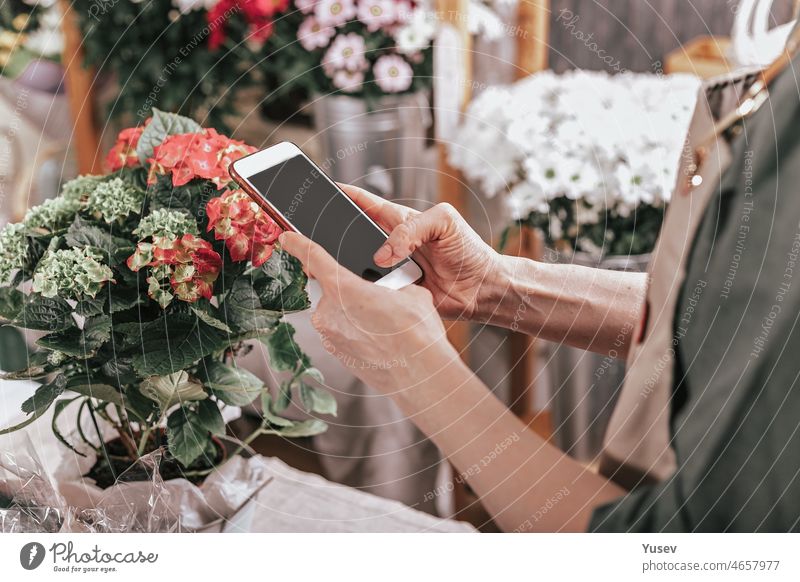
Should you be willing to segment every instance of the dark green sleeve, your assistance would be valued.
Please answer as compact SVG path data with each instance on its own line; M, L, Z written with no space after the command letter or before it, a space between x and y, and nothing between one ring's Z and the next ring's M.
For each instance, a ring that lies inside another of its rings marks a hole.
M594 512L589 528L589 532L683 532L692 530L682 512L685 502L678 493L680 477L676 476L660 484L640 487L619 500L600 507Z

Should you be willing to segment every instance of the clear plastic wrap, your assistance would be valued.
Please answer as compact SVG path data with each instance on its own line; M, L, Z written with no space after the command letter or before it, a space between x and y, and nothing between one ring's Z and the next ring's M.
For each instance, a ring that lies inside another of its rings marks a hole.
M5 533L25 532L30 533L51 533L61 531L67 511L66 503L53 485L29 441L23 451L5 451L0 454L0 467L4 476L0 479L0 532Z
M93 459L79 457L72 452L63 453L52 478L40 461L30 440L26 440L0 455L0 532L48 533L61 532L94 532L103 533L146 532L221 531L248 501L269 482L270 476L257 468L257 464L250 469L248 460L238 457L214 472L199 487L185 479L163 480L158 468L163 454L161 450L145 455L110 487L101 489L83 475ZM126 481L129 472L135 472L138 480Z

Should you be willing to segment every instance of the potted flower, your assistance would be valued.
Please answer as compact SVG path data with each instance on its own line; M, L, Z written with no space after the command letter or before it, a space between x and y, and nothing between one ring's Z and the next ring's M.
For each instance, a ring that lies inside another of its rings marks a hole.
M267 56L260 62L270 83L270 97L290 91L311 97L315 128L321 143L324 168L338 180L360 182L387 195L417 195L413 180L416 170L408 171L401 168L418 168L429 121L427 96L432 82L432 39L435 32L434 16L420 2L383 0L294 0L286 13L275 21L272 35L265 47Z
M488 199L499 199L504 207L505 226L530 226L541 230L548 248L546 259L614 269L645 270L660 229L662 219L677 177L679 161L700 82L692 76L620 75L575 71L560 75L545 71L511 85L487 89L469 107L464 121L448 151L450 160ZM610 406L624 373L623 364L559 345L558 357L551 359L555 379L552 412L559 445L585 461L593 458L602 442Z
M87 63L95 67L100 76L115 75L119 92L110 115L136 114L136 123L141 123L154 108L195 117L202 115L208 125L224 129L226 116L235 113L235 97L241 90L254 86L257 80L250 72L273 28L273 19L288 6L288 0L263 1L253 0L156 0L145 3L133 0L106 3L93 0L76 0L73 8L79 20Z
M302 436L323 432L325 424L314 415L336 413L333 396L313 384L322 378L293 338L294 328L282 319L285 314L309 308L305 277L298 263L275 246L281 229L228 178L227 165L255 149L200 126L192 120L156 110L145 126L123 130L107 158L110 175L82 176L65 184L61 196L29 210L22 223L7 225L0 233L0 317L12 326L44 332L25 369L6 374L5 379L36 379L42 384L22 406L25 420L0 432L13 432L34 422L52 408L52 427L61 443L79 455L95 454L98 460L87 474L101 486L109 486L141 457L162 449L161 476L201 479L227 460L227 452L218 437L225 434L222 410L261 401L264 421L245 442L262 433ZM275 398L258 377L236 366L235 357L246 349L248 340L266 343L272 369L290 373ZM294 394L312 418L300 421L282 416ZM62 429L65 419L74 427L70 434ZM110 427L115 438L103 438Z

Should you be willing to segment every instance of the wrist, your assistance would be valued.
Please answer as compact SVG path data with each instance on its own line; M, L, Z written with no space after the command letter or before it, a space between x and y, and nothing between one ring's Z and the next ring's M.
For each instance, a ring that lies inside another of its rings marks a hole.
M398 380L393 398L403 411L409 415L418 413L440 401L472 375L472 373L461 358L458 352L446 338L442 337L420 349L411 358L413 365L404 369Z
M478 296L475 320L484 323L488 323L504 327L510 327L513 323L515 315L532 301L533 289L532 284L536 277L537 263L527 259L506 255L497 254L497 257L482 286Z

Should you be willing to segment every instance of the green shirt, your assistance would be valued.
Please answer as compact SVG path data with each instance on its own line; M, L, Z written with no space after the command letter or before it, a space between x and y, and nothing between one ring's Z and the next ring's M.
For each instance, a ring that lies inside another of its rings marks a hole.
M663 483L639 487L620 500L597 509L590 524L591 531L800 531L800 290L800 79L800 59L795 58L793 65L775 80L769 101L743 125L744 131L731 142L733 161L711 201L696 234L674 320L674 332L679 338L672 405L671 430L679 469Z

